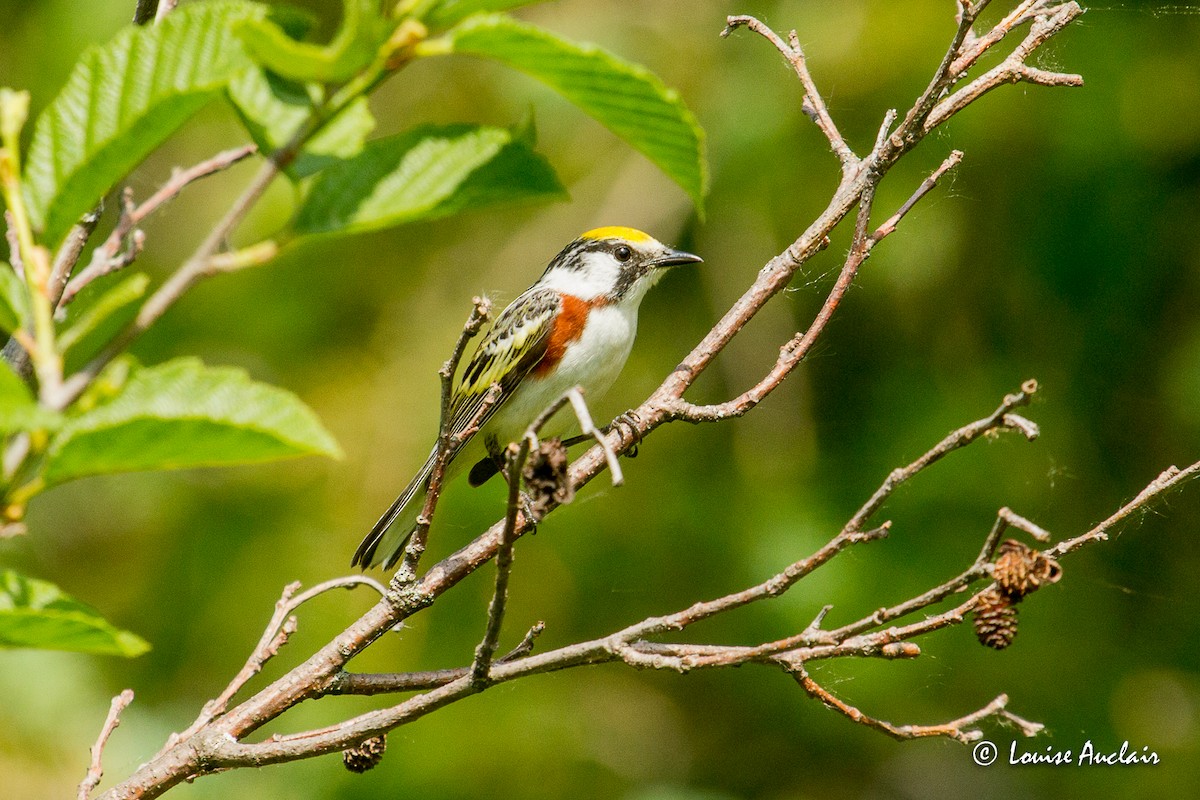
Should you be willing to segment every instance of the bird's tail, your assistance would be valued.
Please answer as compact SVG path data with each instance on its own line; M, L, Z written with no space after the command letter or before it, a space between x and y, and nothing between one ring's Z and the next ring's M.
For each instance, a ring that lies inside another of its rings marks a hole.
M351 566L359 566L364 570L381 564L389 570L399 559L416 526L416 519L423 507L429 479L436 457L436 448L409 484L380 518L359 545L352 560Z

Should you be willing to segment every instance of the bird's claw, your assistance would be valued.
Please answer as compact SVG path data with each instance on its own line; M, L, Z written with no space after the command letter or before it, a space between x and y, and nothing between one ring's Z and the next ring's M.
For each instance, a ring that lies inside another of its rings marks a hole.
M636 458L638 454L638 446L642 438L640 425L641 421L634 410L627 410L613 419L603 432L608 433L618 429L624 435L628 435L633 441L624 454L628 458Z

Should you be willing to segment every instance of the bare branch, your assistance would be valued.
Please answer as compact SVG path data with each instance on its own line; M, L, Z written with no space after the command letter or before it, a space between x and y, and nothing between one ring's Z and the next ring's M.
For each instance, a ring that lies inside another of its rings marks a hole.
M189 258L176 270L142 306L132 323L82 369L65 382L48 404L55 409L61 410L74 401L107 364L147 330L197 282L207 276L215 273L210 263L212 256L221 248L249 211L254 206L283 168L292 159L307 133L307 129L301 129L289 144L271 154L248 185Z
M523 438L508 461L506 472L509 486L504 527L496 557L497 572L493 594L489 607L484 638L477 647L471 671L472 680L481 686L487 683L492 659L496 649L505 611L520 501L520 483L525 464L532 449L538 446L537 435L548 421L569 402L573 409L584 433L593 436L606 452L614 486L620 486L624 480L618 460L601 432L595 427L579 386L568 391L544 410L527 429Z
M57 306L81 254L97 225L102 214L102 206L98 207L88 212L71 228L55 256L52 266L50 280L48 286L48 294L51 306Z
M972 67L982 55L995 46L1015 29L1033 18L1034 14L1046 5L1045 0L1023 0L1008 14L988 32L981 36L969 35L958 56L950 65L949 73L953 75L962 75Z
M97 740L90 750L91 760L90 765L85 777L78 787L77 800L88 800L91 793L98 785L103 775L102 760L103 752L108 740L113 732L120 724L120 715L130 704L134 698L134 692L130 689L126 689L112 699L108 713Z
M328 728L272 738L260 743L243 743L228 734L213 733L194 745L209 768L281 762L341 749L359 740L416 719L479 690L468 669L394 676L339 676L330 680L324 693L373 693L431 687L424 693L390 708L372 711ZM728 666L748 660L737 656L748 649L709 645L654 645L639 640L644 634L678 629L703 615L702 603L670 617L650 618L604 638L493 664L488 683L497 683L532 675L580 666L621 661L637 667L686 671L694 668ZM962 622L984 590L961 604L941 614L901 627L890 628L865 635L852 635L845 629L820 633L831 642L798 649L764 660L795 671L808 660L846 656L914 657L920 650L903 645L906 639ZM1035 735L1041 726L1003 710L1006 699L998 698L983 709L941 726L898 726L872 718L846 704L837 710L858 721L902 737L948 736L962 740L979 721L992 717L1017 726L1025 735ZM1143 504L1188 475L1200 474L1199 463L1189 470L1173 473L1152 484L1138 497ZM812 691L825 702L828 693L818 687Z
M1048 543L1052 540L1052 536L1048 531L1022 516L1018 515L1006 507L999 510L999 517L1004 519L1008 525L1026 533L1039 542L1044 542Z
M962 151L954 150L950 154L934 172L929 175L903 205L871 235L872 243L877 242L894 232L899 223L923 197L935 188L946 173L958 166L963 156Z
M473 308L453 349L451 355L444 363L438 374L441 381L441 398L440 429L444 436L448 434L451 417L451 408L453 397L453 379L469 341L477 335L490 316L492 304L489 298L476 296L472 300Z

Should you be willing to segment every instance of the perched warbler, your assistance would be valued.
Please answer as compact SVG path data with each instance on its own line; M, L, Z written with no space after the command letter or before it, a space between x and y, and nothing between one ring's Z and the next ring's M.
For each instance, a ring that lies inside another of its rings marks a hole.
M594 399L609 388L627 361L636 333L638 308L647 291L662 277L665 268L702 261L698 256L668 247L641 231L625 227L603 227L584 233L555 256L537 282L513 301L496 320L452 386L450 431L457 435L469 428L492 384L500 386L499 399L489 407L475 434L460 444L446 470L446 482L470 466L470 485L479 486L498 471L497 460L508 443L519 439L538 415L568 390L580 385L588 398ZM436 456L436 447L415 476L362 541L352 559L352 566L390 568L399 560L422 508ZM548 434L562 433L569 425L562 422L560 430L546 429Z

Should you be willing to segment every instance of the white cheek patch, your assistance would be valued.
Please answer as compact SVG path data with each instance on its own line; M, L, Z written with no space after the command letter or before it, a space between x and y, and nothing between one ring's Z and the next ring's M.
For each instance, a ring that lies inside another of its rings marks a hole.
M542 278L541 286L588 300L607 294L617 282L620 266L610 254L603 252L586 252L581 254L579 266L554 269Z

